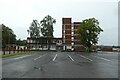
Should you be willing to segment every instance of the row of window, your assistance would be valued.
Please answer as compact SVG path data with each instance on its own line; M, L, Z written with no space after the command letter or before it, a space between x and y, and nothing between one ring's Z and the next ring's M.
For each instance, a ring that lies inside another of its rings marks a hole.
M71 35L74 36L74 32L72 30ZM64 29L64 36L63 37L64 39L66 34L67 35L66 33L65 35L65 31ZM71 34L68 34L68 36L69 35Z
M48 48L48 45L31 45L29 46L27 47L29 48ZM57 46L55 45L49 45L50 48L55 48Z
M40 41L32 40L27 40L27 43L40 43ZM52 43L55 43L57 41L53 40ZM46 41L45 41L46 43L48 42Z
M73 33L75 32L74 31L77 29L74 29L73 25L70 30L69 28L70 31L71 29L71 34L67 34L66 35L65 30L69 30L64 28L63 33L63 39L64 37L63 41L65 42L66 37L64 36L67 35L71 35L72 36L71 39L72 43L71 41L71 46L73 47L74 45L74 35L77 35ZM71 48L73 50L75 48Z
M74 36L73 38L74 34L74 27L72 25L71 36L72 34L71 41L74 41ZM74 43L74 42L72 42L71 44L73 47Z

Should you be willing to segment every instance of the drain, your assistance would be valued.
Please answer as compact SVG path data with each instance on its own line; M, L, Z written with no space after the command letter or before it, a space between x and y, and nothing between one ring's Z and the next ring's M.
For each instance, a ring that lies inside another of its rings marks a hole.
M41 67L34 67L34 69L37 69L41 71L44 71L44 66L39 66Z

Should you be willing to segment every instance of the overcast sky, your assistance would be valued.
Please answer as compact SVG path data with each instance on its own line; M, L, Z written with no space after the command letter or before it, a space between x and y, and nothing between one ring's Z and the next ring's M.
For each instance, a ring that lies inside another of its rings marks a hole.
M56 23L54 26L54 36L57 37L62 37L62 18L64 17L68 18L72 18L72 22L79 21L81 21L85 19L95 17L100 23L101 28L105 31L100 34L99 43L99 45L118 45L118 0L0 0L0 24L4 24L9 27L13 29L14 33L17 35L17 39L21 38L22 39L26 39L28 36L27 30L29 27L33 19L37 19L38 21L42 20L45 16L49 14L50 15L54 18L56 19Z

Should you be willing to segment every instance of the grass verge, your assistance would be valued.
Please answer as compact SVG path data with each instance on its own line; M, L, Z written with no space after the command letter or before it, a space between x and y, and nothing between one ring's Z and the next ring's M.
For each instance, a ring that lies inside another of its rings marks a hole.
M30 53L28 52L17 52L17 53L5 54L6 55L0 54L0 57L4 58L5 57L14 56L24 54Z

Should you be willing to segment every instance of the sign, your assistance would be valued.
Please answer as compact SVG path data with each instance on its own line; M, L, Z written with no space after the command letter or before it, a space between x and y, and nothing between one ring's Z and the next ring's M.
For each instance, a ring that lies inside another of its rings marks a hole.
M58 45L62 45L62 40L59 40L55 43Z

